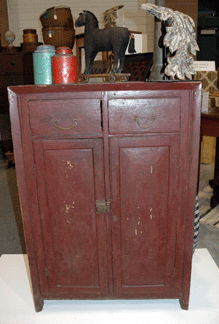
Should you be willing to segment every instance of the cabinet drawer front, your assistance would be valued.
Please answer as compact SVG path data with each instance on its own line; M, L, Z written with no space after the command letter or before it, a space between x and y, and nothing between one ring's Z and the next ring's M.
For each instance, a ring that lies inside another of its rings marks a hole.
M10 75L5 75L4 77L6 85L6 86L10 86L12 85L14 86L19 85L23 85L24 83L24 76L21 74L12 74Z
M23 63L24 57L21 55L4 55L3 58L3 70L4 74L11 73L21 73L23 72L23 68L24 62Z
M71 100L44 100L30 101L29 104L30 127L32 135L41 136L54 136L79 135L98 134L102 133L101 122L101 116L100 101L93 99L73 99Z
M176 97L177 98L161 98L139 99L117 99L109 100L109 132L112 134L137 133L160 132L176 132L180 131L180 98Z

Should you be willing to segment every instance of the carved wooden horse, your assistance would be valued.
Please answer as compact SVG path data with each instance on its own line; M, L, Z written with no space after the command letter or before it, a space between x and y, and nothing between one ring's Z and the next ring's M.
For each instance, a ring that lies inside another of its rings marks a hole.
M74 25L77 27L85 26L84 37L85 61L85 70L84 74L90 74L91 72L94 60L98 52L107 51L113 51L114 57L112 73L120 73L123 69L125 57L125 52L129 42L130 37L130 33L128 29L124 27L115 27L104 29L99 29L98 21L94 14L89 11L83 11L79 16ZM134 52L134 50L131 50L129 45L129 53ZM117 66L120 62L119 67Z

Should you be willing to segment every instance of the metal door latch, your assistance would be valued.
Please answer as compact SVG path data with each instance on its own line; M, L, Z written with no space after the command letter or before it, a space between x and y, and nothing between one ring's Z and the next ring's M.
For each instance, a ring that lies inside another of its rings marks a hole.
M96 206L96 212L97 214L108 213L110 212L110 200L97 200L95 204Z

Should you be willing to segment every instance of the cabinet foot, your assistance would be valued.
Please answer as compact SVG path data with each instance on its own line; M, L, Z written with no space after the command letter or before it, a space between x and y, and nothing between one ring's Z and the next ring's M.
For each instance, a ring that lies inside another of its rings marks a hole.
M35 307L35 311L38 312L39 312L43 309L44 301L41 297L37 297L39 298L34 298Z
M189 302L186 302L182 297L180 300L179 298L180 305L183 310L188 310L189 308Z

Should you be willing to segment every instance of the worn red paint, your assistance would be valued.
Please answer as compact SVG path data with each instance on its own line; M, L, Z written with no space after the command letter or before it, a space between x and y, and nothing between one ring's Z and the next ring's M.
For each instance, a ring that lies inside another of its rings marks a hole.
M77 68L76 57L72 55L71 49L67 47L60 47L56 49L56 54L52 59L52 66L53 84L68 84L77 83Z
M135 82L38 86L37 85L9 87L10 110L16 169L32 282L33 293L36 311L42 311L44 299L136 299L179 298L182 308L188 309L194 229L194 207L198 169L201 93L201 84L197 82L180 82ZM97 203L104 200L111 205L107 212L100 214L96 212Z

